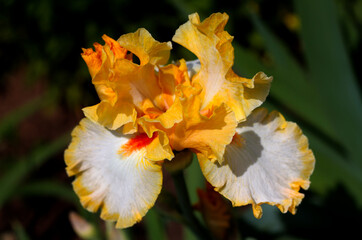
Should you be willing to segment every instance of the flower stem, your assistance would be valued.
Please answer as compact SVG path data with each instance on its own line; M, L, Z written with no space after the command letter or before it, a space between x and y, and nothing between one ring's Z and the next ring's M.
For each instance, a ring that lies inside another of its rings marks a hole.
M199 221L196 217L193 212L193 209L191 205L190 200L188 193L183 171L177 171L172 174L173 180L175 185L177 197L179 201L181 209L187 224L190 229L199 239L212 239L212 238L209 233L206 229Z

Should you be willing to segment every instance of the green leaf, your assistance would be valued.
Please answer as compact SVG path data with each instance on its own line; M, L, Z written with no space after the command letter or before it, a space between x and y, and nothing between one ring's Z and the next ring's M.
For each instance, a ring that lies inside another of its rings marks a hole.
M191 203L193 204L199 201L197 191L197 189L204 189L206 181L201 171L196 155L194 153L194 157L192 162L189 167L188 166L185 170L185 178ZM187 228L184 228L183 231L185 237L183 238L186 239L191 240L198 239L196 235L191 231ZM196 217L200 220L198 221L203 221L203 220L200 213L198 212L194 212Z
M39 110L47 106L55 101L57 95L55 91L50 91L33 99L29 101L20 107L14 110L8 114L0 120L0 142L9 132L13 131L16 126L27 117Z
M335 186L337 182L343 183L346 188L354 198L359 207L362 208L362 193L361 189L362 183L362 169L354 162L348 162L337 152L332 148L325 143L320 139L314 133L309 131L305 129L305 133L308 137L312 148L314 151L316 159L316 164L315 171L312 176L312 183L311 187L316 190L320 193L326 193L326 190L331 188Z
M267 75L270 75L270 72L273 71L271 67L268 67L262 64L260 60L256 54L250 50L244 48L236 42L233 42L234 52L235 57L234 62L234 67L233 67L235 72L245 77L249 77L249 78L253 76L258 72L260 71L264 71Z
M360 147L362 140L362 107L361 96L355 75L352 68L337 20L335 1L327 0L320 0L318 1L308 0L302 1L294 1L296 8L301 20L302 27L301 35L305 48L305 53L311 79L313 84L318 92L319 100L325 106L321 110L325 112L330 120L338 136L340 141L349 152L349 158L354 160L362 166L362 148Z
M40 196L50 196L55 197L59 199L63 199L70 202L75 204L79 204L79 200L72 188L70 186L57 182L50 180L44 180L40 181L36 181L28 183L21 187L18 194L23 195L27 195L31 196L35 195Z
M70 134L68 133L51 142L46 144L39 147L34 150L27 156L20 159L10 167L9 167L5 173L0 179L0 184L1 188L0 195L0 208L11 197L13 193L17 191L24 178L37 167L41 165L52 156L65 148L69 141Z
M322 106L319 102L314 88L307 79L305 72L283 42L274 35L261 21L255 14L251 14L254 25L264 40L268 52L271 56L273 61L273 68L269 71L274 77L271 89L271 95L296 114L303 119L316 127L327 135L335 140L337 139L335 131L326 115L322 110L321 112Z
M191 163L185 170L185 178L191 203L196 203L198 200L197 189L199 188L203 189L205 186L205 179L201 171L196 155L194 153L194 157Z
M30 240L30 239L24 228L21 224L22 223L16 222L12 224L13 226L14 231L18 240Z
M165 227L162 223L158 213L157 212L154 208L151 208L145 217L145 222L147 234L149 238L149 240L160 240L165 239Z
M95 228L96 233L95 239L99 239L102 234L99 224L99 218L96 214L88 212L87 210L83 208L80 202L78 197L70 186L71 185L66 185L62 183L51 180L40 180L27 183L18 188L18 190L9 196L22 196L20 197L27 196L49 196L64 200L74 204L77 208L77 212L87 219Z

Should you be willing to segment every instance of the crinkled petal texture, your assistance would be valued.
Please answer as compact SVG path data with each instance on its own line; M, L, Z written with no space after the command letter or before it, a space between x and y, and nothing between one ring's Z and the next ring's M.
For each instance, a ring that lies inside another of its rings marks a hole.
M306 137L302 133L299 127L294 123L285 121L282 115L276 112L268 114L266 109L257 109L248 117L247 121L239 124L235 135L231 144L226 147L223 164L213 163L200 154L198 155L201 168L206 178L222 195L231 200L234 206L240 206L248 204L252 204L255 217L259 218L262 214L261 204L266 203L277 206L283 212L289 211L294 214L296 210L296 206L300 203L304 195L299 193L300 187L306 190L309 186L309 178L314 168L314 164L315 160L312 152L308 147L308 142Z
M234 134L237 123L235 115L227 105L223 104L216 108L211 112L204 115L200 113L200 108L202 103L200 95L201 89L196 87L188 86L180 86L178 89L178 95L181 101L183 116L183 121L177 124L171 129L166 131L170 139L170 143L173 149L179 151L186 149L190 149L197 153L201 153L213 162L215 161L222 162L224 153L226 147L231 141Z
M156 138L148 138L146 134L134 135L124 135L118 132L109 130L102 126L85 118L80 123L74 130L72 134L72 142L65 153L65 160L67 167L67 173L71 176L76 176L73 186L83 206L90 211L95 212L101 209L101 217L106 220L117 221L116 227L123 228L131 226L140 220L154 204L160 192L162 183L162 172L160 162L155 162L151 161L146 158L146 147L151 144Z
M168 60L170 53L171 43L161 43L152 38L148 31L144 29L140 29L135 32L123 35L116 41L106 36L102 36L105 41L104 47L95 43L95 52L91 49L84 49L82 56L88 66L94 84L101 101L99 104L89 107L83 109L86 116L92 120L112 130L117 129L128 123L127 127L123 128L125 133L131 133L137 131L136 119L140 115L144 115L146 109L153 109L161 111L166 109L164 102L159 100L162 94L162 89L155 71L155 67L160 64L165 64ZM134 55L139 58L139 63L132 60Z
M173 40L185 47L197 56L201 64L200 69L192 79L192 83L197 83L201 85L203 89L202 94L203 98L202 105L202 109L211 109L216 106L220 106L224 102L231 108L235 115L238 122L244 121L251 111L262 104L269 92L272 77L268 77L263 73L256 74L252 79L248 79L237 76L232 69L234 58L234 50L231 44L233 37L223 30L228 20L228 15L219 13L213 14L201 23L198 13L189 15L189 21L184 24L177 30Z
M200 85L196 83L192 84L190 81L189 76L193 70L193 64L187 63L182 59L178 65L168 65L159 69L160 83L163 93L163 99L169 107L166 112L161 115L156 115L152 118L150 114L141 117L136 121L142 128L148 136L152 136L157 130L159 137L164 136L165 143L169 144L172 150L181 151L184 149L190 149L197 153L201 152L211 160L222 162L225 147L230 143L234 134L237 123L235 116L231 109L226 104L222 104L209 111L201 112L202 98L200 95L202 90ZM210 136L219 136L216 138L210 138Z

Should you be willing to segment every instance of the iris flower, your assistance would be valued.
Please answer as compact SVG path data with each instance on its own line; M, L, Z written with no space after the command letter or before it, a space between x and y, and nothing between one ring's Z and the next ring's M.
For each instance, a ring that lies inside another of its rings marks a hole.
M234 51L231 43L233 39L224 29L228 19L228 14L215 13L202 22L196 13L189 16L189 20L177 30L172 40L186 48L196 55L197 60L188 62L182 59L173 64L167 64L172 46L170 42L162 43L155 40L146 29L139 29L135 32L123 35L116 41L104 35L105 45L94 43L94 49L83 49L82 56L87 65L100 100L98 104L83 109L85 117L72 132L72 141L65 153L66 170L69 176L75 176L73 187L83 206L88 210L94 212L100 210L101 218L117 222L115 227L122 228L131 226L140 220L154 204L162 188L163 177L162 166L165 161L173 161L175 152L188 150L196 154L202 171L206 179L218 192L231 201L234 206L252 205L255 217L260 218L262 213L261 205L265 203L275 205L283 212L289 211L293 213L303 197L300 188L307 189L310 183L309 178L314 168L314 156L308 145L307 139L295 123L287 122L280 113L268 111L259 107L268 95L272 78L259 71L252 79L240 77L232 69L234 58Z

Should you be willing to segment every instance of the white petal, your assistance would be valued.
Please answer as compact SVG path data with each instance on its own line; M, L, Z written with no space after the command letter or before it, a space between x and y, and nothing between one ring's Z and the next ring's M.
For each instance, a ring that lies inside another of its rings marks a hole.
M140 220L153 205L161 189L162 181L162 174L161 167L158 163L150 161L145 158L147 144L153 140L145 138L143 142L133 135L123 135L118 132L109 130L85 118L80 123L74 130L72 134L72 142L65 153L65 159L67 166L67 172L69 176L76 175L76 179L73 183L74 190L78 195L83 206L90 211L95 212L100 208L102 208L101 217L106 220L117 221L117 227L123 228L131 226Z
M262 210L260 204L265 203L278 206L282 212L290 211L295 214L295 208L302 200L303 194L299 192L300 187L306 190L309 186L309 178L314 168L314 164L315 160L312 152L308 147L308 143L307 139L296 124L290 122L286 122L282 116L278 113L274 112L268 115L267 111L263 109L257 109L248 117L247 121L239 124L237 130L237 134L231 144L227 146L224 157L225 161L221 165L217 162L213 163L199 155L199 160L202 171L209 182L223 195L232 201L234 206L240 206L248 204L253 204L254 215L261 218Z

